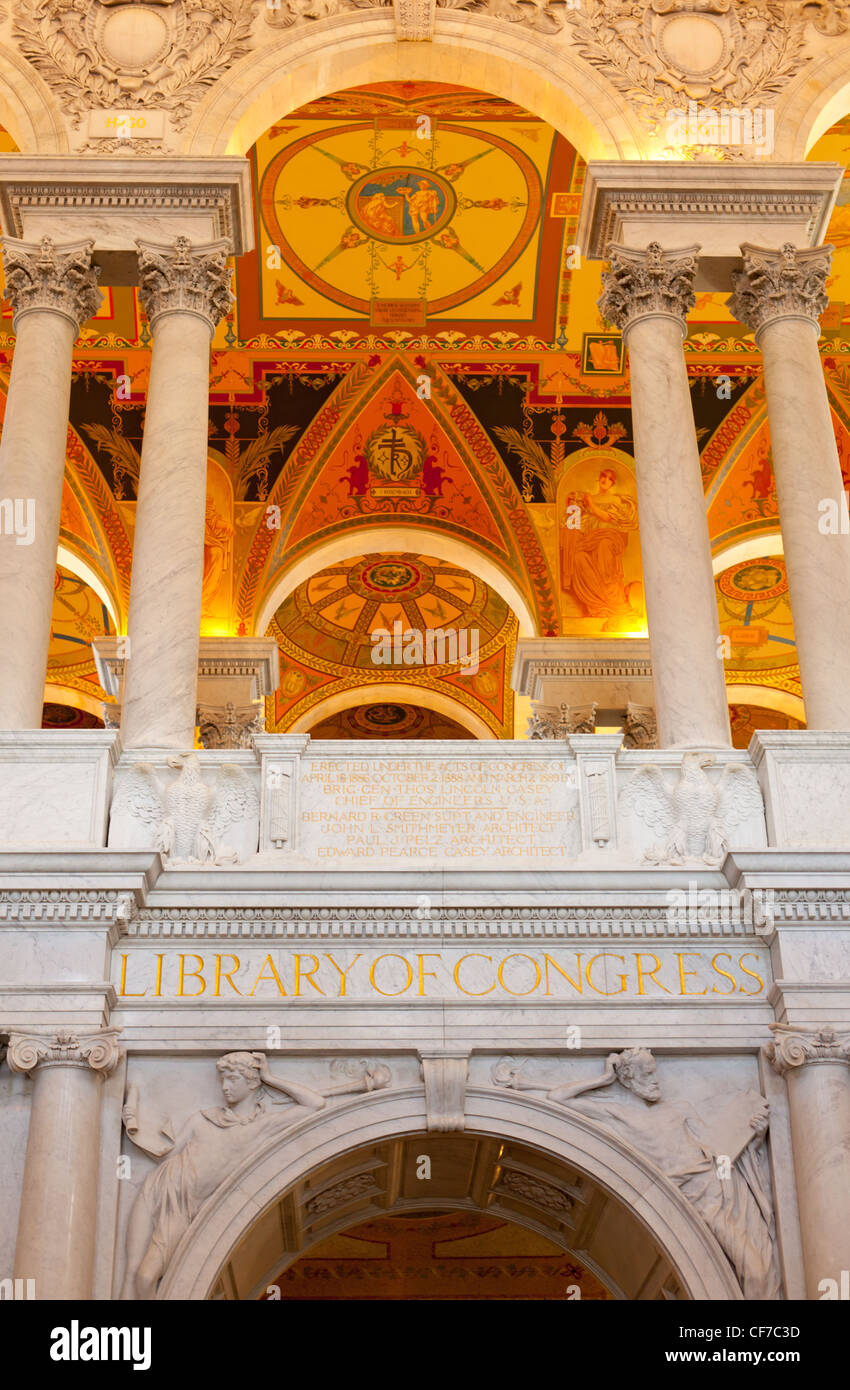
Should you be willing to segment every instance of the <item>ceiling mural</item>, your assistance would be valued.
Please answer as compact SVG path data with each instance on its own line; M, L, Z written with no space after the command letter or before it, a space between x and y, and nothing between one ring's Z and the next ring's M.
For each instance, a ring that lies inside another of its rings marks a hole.
M373 730L383 716L388 730L400 719L397 736L420 736L399 730L412 728L409 707L417 705L417 691L428 708L428 693L437 697L436 703L458 707L454 722L469 730L462 711L467 710L497 737L512 737L514 700L509 682L518 625L505 601L474 574L431 555L405 552L365 554L327 567L300 586L278 608L267 632L278 642L281 659L281 687L267 702L267 728L284 733L303 724L310 711L355 689L369 696L372 715L347 711L345 728ZM381 686L406 687L408 700L381 701Z
M292 1300L340 1299L389 1300L409 1298L460 1301L489 1299L520 1300L564 1300L566 1286L575 1286L582 1301L608 1301L612 1296L594 1274L567 1252L536 1231L475 1211L376 1216L326 1238L274 1278L283 1299Z
M765 686L800 698L801 689L785 565L782 555L767 555L731 566L716 575L715 581L727 679L728 684Z
M272 127L251 152L256 192L257 252L243 258L239 268L239 333L244 338L306 325L341 342L368 331L466 329L516 325L546 341L557 337L559 276L550 271L561 264L575 206L576 151L552 128L511 103L438 84L395 83L364 88L314 103Z
M212 347L202 620L204 633L251 635L281 609L289 571L297 565L300 580L325 572L333 555L448 554L474 577L502 575L540 635L633 637L645 632L627 359L621 338L597 309L603 263L581 261L574 243L586 166L562 137L532 114L493 95L440 83L386 82L330 94L274 122L252 150L257 250L235 265L236 302L217 329ZM717 577L718 608L733 702L778 718L799 715L799 680L784 576L760 353L751 334L731 317L723 294L699 293L684 343ZM133 288L106 287L102 306L82 330L75 353L60 545L101 587L119 631L126 627L137 488L151 353L151 333ZM821 349L845 484L850 486L850 181L847 176L827 233L835 249ZM365 668L311 653L289 639L274 724L292 723L343 685L350 705ZM481 666L485 686L475 694L467 676L442 677L498 736L511 736L508 641ZM850 163L850 119L821 136L809 158ZM0 419L4 408L14 341L9 304L0 305ZM577 504L594 515L586 534L568 526ZM761 576L723 562L733 546ZM404 527L404 542L384 550L387 527ZM80 682L97 685L93 662ZM362 708L383 703L364 691ZM14 147L0 130L0 149Z
M469 729L449 718L426 708L398 702L379 702L348 709L318 722L309 729L311 737L317 739L387 739L448 740L469 739Z

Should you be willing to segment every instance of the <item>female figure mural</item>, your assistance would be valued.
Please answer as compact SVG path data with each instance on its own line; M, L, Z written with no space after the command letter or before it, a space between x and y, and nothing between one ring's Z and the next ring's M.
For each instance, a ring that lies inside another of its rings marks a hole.
M637 506L634 499L616 490L617 475L613 468L607 466L599 474L596 492L569 492L560 535L561 586L578 603L583 616L603 620L603 632L619 626L618 620L639 615L630 600L623 564L629 533L638 530Z

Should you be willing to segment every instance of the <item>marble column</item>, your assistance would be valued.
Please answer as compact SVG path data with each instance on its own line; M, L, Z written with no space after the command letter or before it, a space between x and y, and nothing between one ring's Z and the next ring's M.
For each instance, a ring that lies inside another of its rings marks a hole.
M3 237L5 294L12 305L16 337L0 454L0 729L40 729L51 624L69 412L73 345L83 322L95 313L101 301L96 269L91 266L92 241L57 246L46 236L37 244Z
M808 1298L821 1299L826 1291L822 1281L833 1279L840 1290L842 1271L850 1270L850 1033L837 1034L832 1028L809 1030L782 1024L773 1024L774 1039L765 1050L776 1071L787 1079L794 1164Z
M100 1138L101 1080L113 1071L120 1058L116 1029L103 1029L83 1034L62 1030L53 1035L11 1034L7 1059L11 1070L33 1076L32 1102L16 1248L14 1278L34 1279L37 1300L78 1300L91 1298L95 1249Z
M797 250L789 244L774 252L742 245L743 270L732 273L733 293L727 303L735 316L753 330L763 357L773 465L807 725L812 730L850 730L850 535L840 523L845 514L844 487L818 346L819 318L829 301L824 288L833 250L831 246ZM826 513L830 507L835 511L831 527Z
M602 315L621 329L629 354L640 542L660 748L725 747L731 743L724 671L719 644L718 618L698 446L682 343L687 331L686 318L695 301L692 285L697 268L697 246L670 251L653 242L646 251L610 246L611 271L603 275Z
M226 240L196 247L182 236L170 247L138 242L141 299L149 319L153 340L135 528L121 736L124 746L191 750L194 742L203 570L207 463L210 342L216 326L233 302L227 258L233 248Z

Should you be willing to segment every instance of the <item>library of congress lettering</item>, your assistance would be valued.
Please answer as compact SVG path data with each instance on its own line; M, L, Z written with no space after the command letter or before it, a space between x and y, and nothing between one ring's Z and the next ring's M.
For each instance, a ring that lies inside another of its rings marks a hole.
M0 1299L121 1302L319 1300L821 1301L850 1295L850 0L0 0Z

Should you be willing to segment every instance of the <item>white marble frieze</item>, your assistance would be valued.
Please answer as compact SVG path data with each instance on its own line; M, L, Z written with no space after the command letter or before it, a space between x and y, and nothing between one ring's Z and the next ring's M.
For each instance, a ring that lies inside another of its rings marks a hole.
M104 846L113 774L120 747L117 732L96 730L0 731L0 846L4 849L83 849Z

